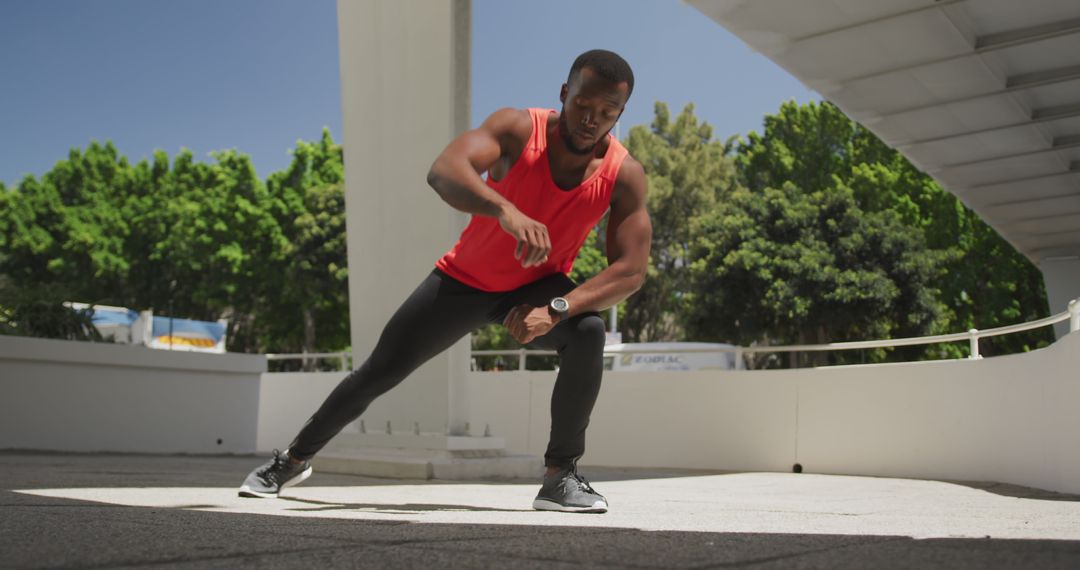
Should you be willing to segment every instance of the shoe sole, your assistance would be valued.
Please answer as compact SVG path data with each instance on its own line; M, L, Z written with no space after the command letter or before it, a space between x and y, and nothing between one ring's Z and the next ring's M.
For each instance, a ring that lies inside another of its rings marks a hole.
M553 501L542 499L535 499L533 503L534 510L581 513L607 513L608 507L604 501L597 501L591 506L573 506L563 505Z
M285 483L281 488L278 493L266 493L252 490L246 485L242 485L239 491L239 496L251 498L278 498L280 492L289 487L297 485L307 479L313 472L313 468L309 466L307 469Z

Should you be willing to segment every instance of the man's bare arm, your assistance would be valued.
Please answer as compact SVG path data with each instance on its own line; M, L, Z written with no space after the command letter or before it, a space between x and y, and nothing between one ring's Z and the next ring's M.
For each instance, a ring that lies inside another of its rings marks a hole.
M608 267L569 293L566 297L570 305L570 316L606 309L622 301L640 289L644 282L647 271L651 247L652 233L651 221L646 208L647 184L643 166L629 156L624 162L617 180L607 224L607 247Z
M504 154L505 139L512 135L521 111L514 109L501 109L490 116L478 128L467 131L456 138L444 149L431 166L427 178L429 184L443 200L456 209L469 213L495 217L511 203L485 184L481 175L492 167Z
M498 218L502 228L518 241L515 255L525 268L545 262L552 246L546 226L524 215L507 199L486 185L481 176L505 155L508 141L520 135L522 128L532 128L527 112L514 109L502 109L492 114L480 127L466 132L454 139L434 162L427 176L428 183L444 201L454 208L467 213Z
M646 178L641 164L629 157L624 162L617 179L608 220L607 243L608 267L565 296L570 305L569 317L610 307L630 296L642 286L647 272L652 236L652 226L646 207ZM515 339L524 344L547 333L557 322L546 307L521 305L510 310L503 323Z

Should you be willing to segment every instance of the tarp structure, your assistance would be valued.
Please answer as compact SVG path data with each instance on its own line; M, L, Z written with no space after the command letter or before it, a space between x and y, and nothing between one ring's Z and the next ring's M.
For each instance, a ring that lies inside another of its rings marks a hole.
M124 307L119 307L70 302L65 305L77 310L93 309L92 322L102 335L119 343L130 344L140 344L157 349L221 353L225 352L227 322L223 320L212 322L153 315L151 311L138 312Z

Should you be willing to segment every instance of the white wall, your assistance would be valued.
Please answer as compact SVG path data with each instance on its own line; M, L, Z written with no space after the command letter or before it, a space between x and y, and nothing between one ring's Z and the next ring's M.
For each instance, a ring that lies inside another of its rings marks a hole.
M346 376L347 372L325 372L311 373L297 372L293 373L268 373L263 375L258 401L258 425L257 448L260 452L286 448L306 421L312 415L338 383ZM445 433L447 428L439 413L433 417L428 414L430 401L420 385L414 385L414 389L394 389L375 401L363 415L364 421L371 431L385 431L387 421L391 422L395 433L412 432L415 423L419 423L421 431L427 433ZM345 427L346 431L355 431L359 428L355 424Z
M799 462L806 472L997 481L1075 493L1080 492L1080 334L1071 334L1048 348L1024 354L984 359L767 371L607 373L591 423L583 465L646 466L788 472ZM542 456L547 440L553 372L472 372L469 379L470 422L476 435L489 423L494 435L505 438L510 452ZM270 373L275 397L264 382L263 400L299 401L298 392L328 391L337 378L315 389L319 374L297 375L290 381ZM366 418L369 428L382 429L383 418L417 416L419 405L392 392L374 404ZM297 428L316 406L305 400L302 413L294 414ZM276 446L286 445L294 432L278 436Z
M273 449L286 449L299 430L337 384L344 376L345 372L337 373L321 372L323 373L267 373L262 376L258 402L256 449L261 452L268 452Z
M1080 402L1080 335L1073 334L1044 351L979 360L867 367L859 366L815 371L799 382L798 458L808 470L816 472L1002 481L1055 490L1080 492L1080 457L1074 451L1080 447L1080 416L1063 404Z
M587 451L581 463L618 466L671 467L778 471L790 469L794 457L795 377L775 377L707 371L684 372L607 372L588 432ZM544 455L550 428L550 395L555 382L553 372L474 372L471 379L472 421L475 425L491 424L493 434L506 438L511 452Z
M988 359L771 371L607 373L589 432L584 465L649 466L788 472L796 461L808 472L997 481L1080 494L1080 332L1037 352ZM0 337L0 449L174 453L245 453L286 447L296 432L345 374L341 373L266 374L263 356L172 353L131 346ZM511 453L543 455L549 428L549 399L555 376L550 372L471 373L468 378L469 420L476 435L489 423L493 434L504 438ZM387 418L408 431L419 420L424 431L439 431L438 425L425 423L424 406L406 391L393 391L373 404L364 418L372 431L383 429Z
M252 453L255 449L260 376L266 369L266 357L254 355L171 352L135 346L0 336L0 449L17 449L167 453Z

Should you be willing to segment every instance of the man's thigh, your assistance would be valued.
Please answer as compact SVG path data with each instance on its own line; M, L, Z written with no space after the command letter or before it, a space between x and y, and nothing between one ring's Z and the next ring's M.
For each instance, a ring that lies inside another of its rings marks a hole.
M497 295L476 290L462 284L435 270L426 278L396 311L384 328L373 354L395 358L424 360L444 350L463 336L486 321L486 317L499 300Z

